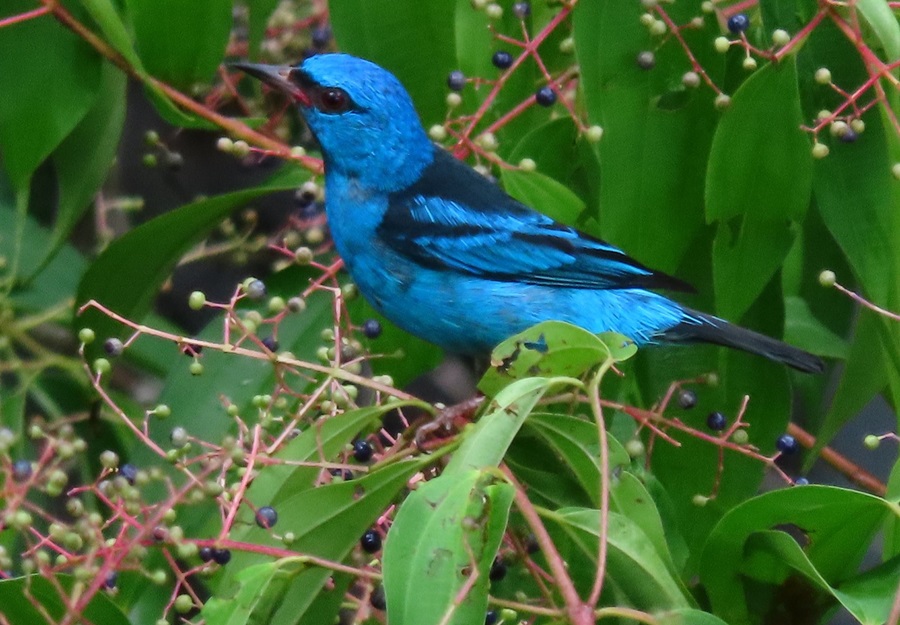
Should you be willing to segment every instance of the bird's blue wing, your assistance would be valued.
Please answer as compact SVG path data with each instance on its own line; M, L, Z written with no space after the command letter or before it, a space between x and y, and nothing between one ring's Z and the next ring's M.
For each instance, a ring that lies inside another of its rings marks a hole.
M583 234L517 202L488 180L444 151L437 148L434 161L415 184L402 192L391 195L378 235L392 249L426 267L460 272L488 279L561 287L595 289L628 288L660 288L676 290L691 290L689 285L667 275L652 271L609 244Z

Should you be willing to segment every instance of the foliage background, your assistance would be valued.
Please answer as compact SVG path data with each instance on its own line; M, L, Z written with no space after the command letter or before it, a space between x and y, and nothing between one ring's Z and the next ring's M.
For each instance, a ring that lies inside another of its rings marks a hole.
M775 464L777 437L788 430L812 449L802 464L780 465L795 478L874 396L896 408L900 391L898 322L818 283L820 270L834 270L839 283L883 309L900 311L897 83L900 30L890 1L697 3L534 2L524 21L508 6L450 0L428 2L345 0L307 3L141 0L64 2L9 0L0 12L0 207L3 499L1 613L10 622L72 622L83 609L90 622L152 622L176 611L176 596L187 594L205 622L324 622L386 618L369 600L384 573L391 623L478 622L489 603L503 620L592 622L595 616L651 622L769 622L811 606L810 622L827 618L839 604L862 623L899 620L896 468L885 487L842 465L874 495L816 485L756 495ZM704 347L645 350L603 379L604 411L588 400L608 345L558 327L558 343L579 340L593 361L552 347L539 376L483 380L488 396L478 427L432 441L431 456L378 435L388 404L387 374L399 389L440 361L439 352L389 326L376 340L360 336L359 325L374 314L330 279L331 254L321 213L295 205L291 194L320 168L289 145L315 150L291 111L221 64L239 58L295 63L326 22L334 33L325 47L364 56L394 71L412 94L425 126L459 155L488 166L509 193L559 219L619 245L648 265L684 278L698 289L686 302L829 358L829 374L808 377L747 355ZM305 312L287 316L275 302L251 303L236 283L264 272L269 296L285 301L304 290ZM106 448L144 473L136 495L114 479L123 472L98 460ZM110 378L91 374L110 336L128 344ZM372 525L388 537L387 552L372 564L356 540ZM723 411L748 440L707 431L706 414ZM355 339L372 354L405 355L344 363L342 337ZM690 411L658 400L681 381L699 400ZM446 76L456 69L470 78L456 107L448 107ZM376 464L360 466L349 446L360 436L376 444ZM267 504L279 511L277 533L253 526L253 511ZM489 588L487 572L498 549L514 572ZM540 511L548 532L537 556L525 548ZM223 307L190 312L186 294L197 288ZM859 570L860 558L877 536L884 540L880 564ZM235 553L227 567L196 559L204 546ZM440 548L473 567L437 569L429 556ZM169 508L178 510L178 532L153 540ZM274 332L286 357L274 365L260 339ZM534 104L534 92L552 83L559 99L551 108ZM221 314L231 317L242 351L226 348ZM738 12L751 18L745 33L728 33L726 20ZM500 71L490 61L499 48L513 52L515 66ZM109 521L103 525L66 507L72 498ZM202 356L175 359L180 346L205 340ZM490 426L500 406L514 406L515 422ZM293 263L297 246L313 248L316 264ZM865 124L852 142L835 130L856 120ZM82 326L101 339L76 355ZM160 300L181 312L172 321L152 311ZM184 427L195 447L184 449L169 437ZM161 121L135 114L145 97ZM353 472L353 481L332 480L327 469ZM585 416L608 424L609 440L592 426ZM430 519L456 528L444 535L427 525ZM427 498L445 503L437 513L420 507ZM645 51L654 53L652 69L635 61ZM221 136L246 143L215 150ZM814 143L829 147L826 158L813 159ZM714 41L724 35L733 43L721 54ZM588 140L591 126L603 127L601 141ZM91 299L104 306L74 314ZM463 519L483 530L475 541ZM780 529L800 527L800 542ZM25 478L14 462L31 461ZM549 569L545 588L536 567ZM815 79L824 66L832 80Z

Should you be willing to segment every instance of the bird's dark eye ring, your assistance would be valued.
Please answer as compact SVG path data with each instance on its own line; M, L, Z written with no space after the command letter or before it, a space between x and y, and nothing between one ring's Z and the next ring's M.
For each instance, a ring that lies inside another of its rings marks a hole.
M319 98L321 111L329 113L339 113L347 110L349 103L349 98L344 90L337 88L325 88L320 91Z

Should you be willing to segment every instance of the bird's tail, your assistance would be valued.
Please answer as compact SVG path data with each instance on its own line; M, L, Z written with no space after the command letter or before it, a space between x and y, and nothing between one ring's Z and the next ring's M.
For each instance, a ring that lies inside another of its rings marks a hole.
M681 342L705 342L737 349L762 356L774 361L783 363L798 370L809 373L821 373L824 369L824 363L820 358L805 351L764 335L729 323L713 316L688 309L684 311L693 319L689 322L683 322L665 332L665 339Z

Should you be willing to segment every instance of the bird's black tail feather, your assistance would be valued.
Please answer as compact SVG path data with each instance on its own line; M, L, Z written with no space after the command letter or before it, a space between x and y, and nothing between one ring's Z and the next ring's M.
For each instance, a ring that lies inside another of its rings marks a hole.
M710 315L691 310L685 310L689 315L698 319L699 323L684 322L666 331L665 336L667 340L682 342L706 342L737 349L762 356L774 361L783 363L798 370L809 373L821 373L824 369L824 362L814 355L780 341L750 330L734 325Z

